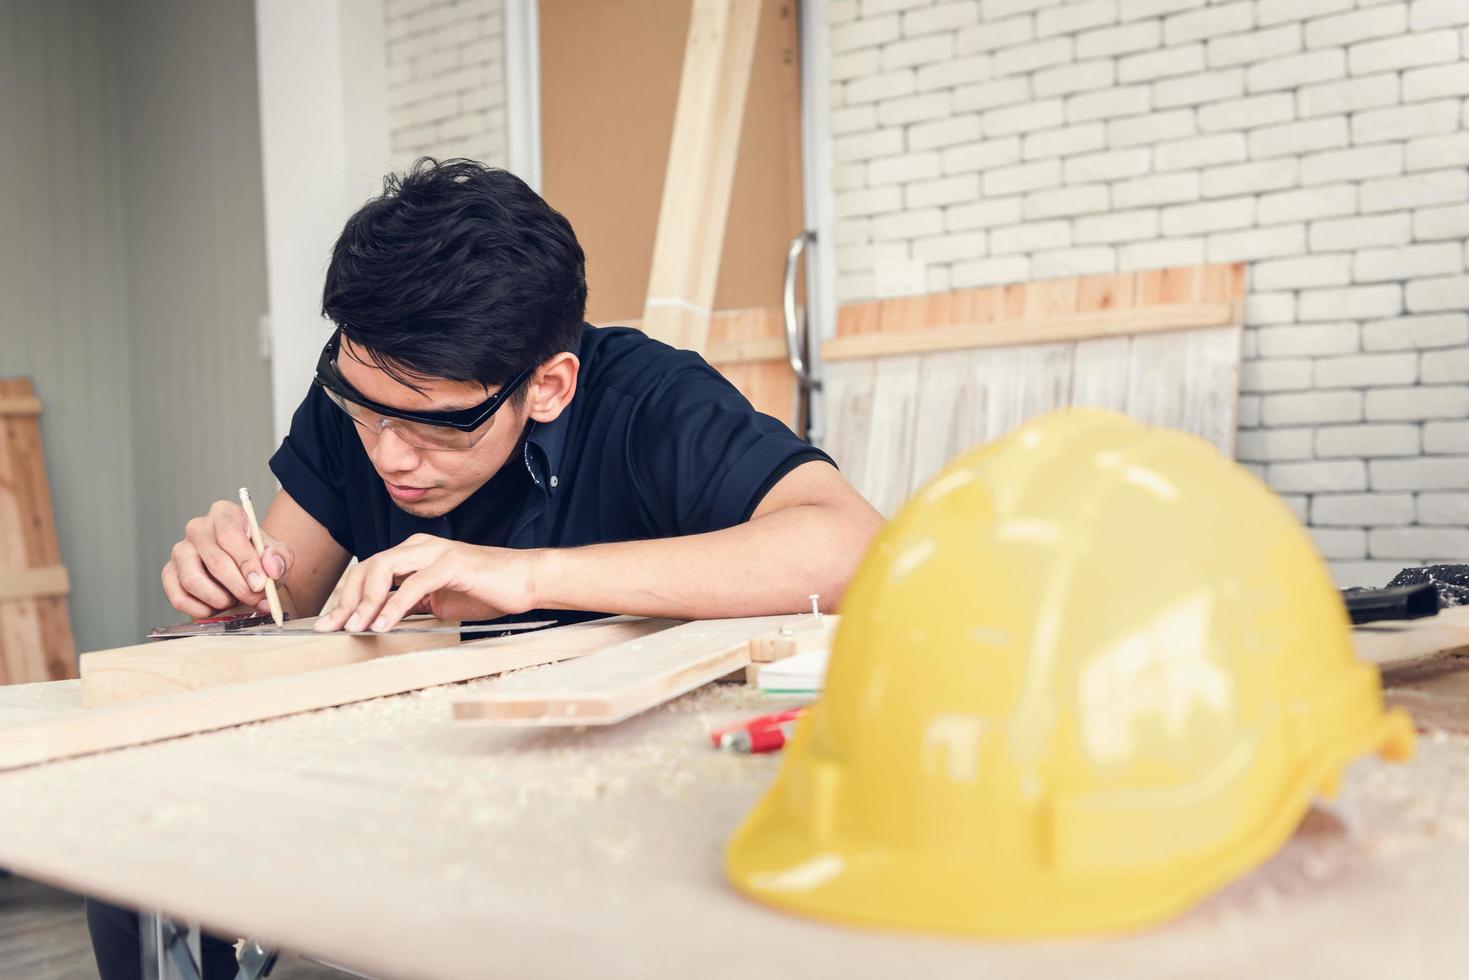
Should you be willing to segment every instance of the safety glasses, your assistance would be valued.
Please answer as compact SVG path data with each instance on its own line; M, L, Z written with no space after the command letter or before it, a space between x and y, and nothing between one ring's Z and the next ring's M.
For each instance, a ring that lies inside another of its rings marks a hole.
M478 405L460 410L440 412L409 412L372 401L361 394L344 379L337 368L341 333L337 330L323 348L313 382L358 425L378 433L390 428L407 443L416 448L432 450L466 450L475 446L488 430L491 417L533 373L534 367L526 367L496 394Z

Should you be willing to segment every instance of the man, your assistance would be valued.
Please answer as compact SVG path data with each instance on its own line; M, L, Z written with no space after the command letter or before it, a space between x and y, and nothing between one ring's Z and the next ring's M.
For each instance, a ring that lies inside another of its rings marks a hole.
M472 162L424 160L352 215L336 243L326 278L322 311L338 327L319 359L315 379L270 466L282 485L261 524L268 548L257 558L239 504L222 500L188 524L162 572L163 590L177 610L199 618L244 604L263 609L265 576L278 582L291 615L319 611L353 555L359 560L342 583L338 606L315 625L318 630L388 630L414 610L466 621L545 613L562 621L590 612L692 619L774 614L804 609L812 592L833 610L881 518L823 455L751 405L698 355L666 347L633 330L586 325L584 255L568 222L515 176ZM137 975L136 917L89 902L89 920L104 977ZM205 956L223 976L233 951L211 938Z

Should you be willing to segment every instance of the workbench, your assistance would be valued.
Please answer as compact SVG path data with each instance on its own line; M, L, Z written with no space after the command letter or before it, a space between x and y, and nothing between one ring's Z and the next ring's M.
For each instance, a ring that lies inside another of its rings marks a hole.
M1168 926L1126 937L1049 943L978 942L854 930L795 918L749 902L731 890L720 871L723 843L772 779L780 758L714 752L705 734L716 725L787 703L734 683L709 686L631 721L600 730L487 730L452 722L450 700L491 680L440 688L0 774L0 866L70 889L317 956L384 978L646 978L819 977L1182 977L1268 975L1352 977L1469 976L1469 904L1469 739L1424 735L1411 765L1364 760L1348 769L1340 799L1314 811L1274 860ZM77 681L0 688L0 726L81 708Z

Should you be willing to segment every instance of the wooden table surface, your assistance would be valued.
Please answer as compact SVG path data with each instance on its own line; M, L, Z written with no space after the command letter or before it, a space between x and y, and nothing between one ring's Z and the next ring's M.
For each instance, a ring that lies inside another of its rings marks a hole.
M768 783L780 758L735 756L710 750L707 729L776 703L745 687L718 684L620 726L598 731L493 731L455 726L449 700L465 687L441 688L0 775L0 865L46 881L316 955L383 977L844 977L1190 977L1256 975L1356 977L1468 977L1469 741L1445 736L1422 738L1418 758L1405 767L1364 760L1348 771L1341 799L1316 811L1275 859L1168 926L1124 938L1050 943L984 943L848 930L776 913L738 897L723 881L719 861L725 840ZM53 712L81 711L75 681L0 689L0 727Z

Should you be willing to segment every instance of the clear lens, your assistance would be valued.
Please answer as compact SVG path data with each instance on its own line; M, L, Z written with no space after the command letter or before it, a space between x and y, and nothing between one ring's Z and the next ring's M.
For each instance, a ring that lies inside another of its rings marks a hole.
M473 447L488 430L493 421L493 416L477 429L470 432L466 432L442 426L434 426L383 416L343 397L325 386L326 395L357 424L376 433L390 428L409 445L416 448L432 450L465 450Z

